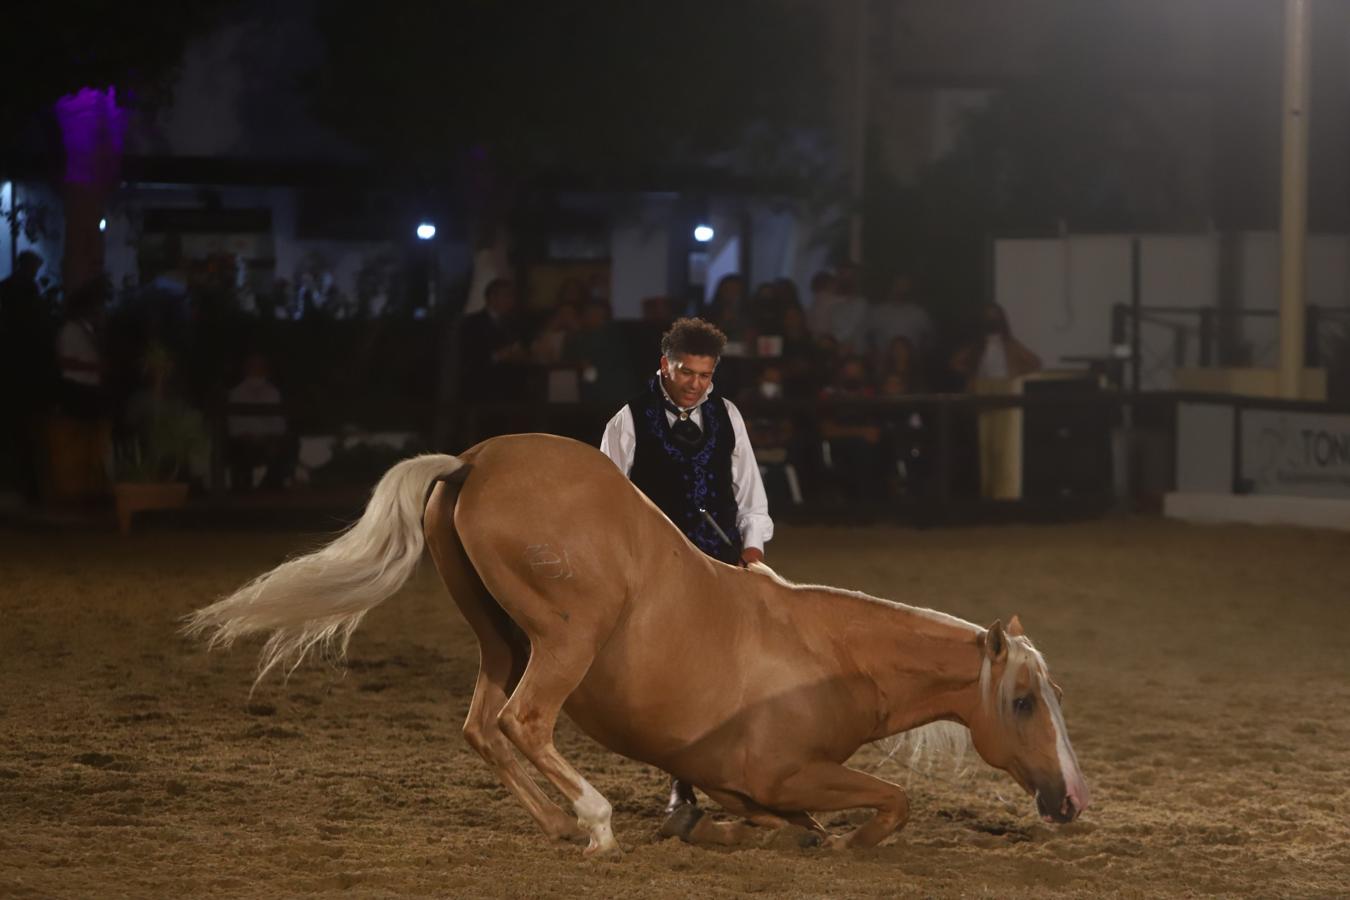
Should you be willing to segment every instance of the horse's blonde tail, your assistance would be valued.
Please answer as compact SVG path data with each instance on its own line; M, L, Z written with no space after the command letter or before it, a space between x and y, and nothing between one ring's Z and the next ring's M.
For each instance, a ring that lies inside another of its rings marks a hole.
M398 590L414 572L425 544L422 521L427 496L434 482L455 472L464 464L455 456L428 454L405 460L392 467L378 483L361 518L337 538L317 551L289 560L256 578L227 597L188 616L183 630L192 636L210 631L209 647L228 646L241 635L272 631L262 650L254 687L278 664L284 664L289 674L315 646L344 655L351 635L367 612Z

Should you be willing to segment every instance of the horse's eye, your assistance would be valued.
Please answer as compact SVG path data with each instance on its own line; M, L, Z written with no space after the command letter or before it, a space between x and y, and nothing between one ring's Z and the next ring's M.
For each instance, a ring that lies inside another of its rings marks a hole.
M1021 696L1015 698L1012 705L1015 712L1020 715L1028 715L1032 710L1034 701L1030 694Z

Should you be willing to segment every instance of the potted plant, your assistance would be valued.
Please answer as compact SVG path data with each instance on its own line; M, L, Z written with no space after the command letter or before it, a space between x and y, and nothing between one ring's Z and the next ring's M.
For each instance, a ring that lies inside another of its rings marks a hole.
M172 398L166 389L173 362L164 348L155 345L147 353L144 367L151 380L149 389L132 404L138 435L120 447L115 457L114 493L119 529L124 536L129 533L133 514L144 510L180 507L186 502L189 484L183 477L191 460L206 448L207 436L202 416L199 412Z

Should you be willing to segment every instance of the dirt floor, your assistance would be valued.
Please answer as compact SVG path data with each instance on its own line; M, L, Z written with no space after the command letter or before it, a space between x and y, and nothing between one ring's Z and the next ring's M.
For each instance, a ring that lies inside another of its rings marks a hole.
M354 640L346 673L314 664L249 696L254 647L209 655L175 635L175 619L307 545L312 537L250 534L0 535L0 897L279 897L320 893L358 897L723 897L751 893L777 897L1346 896L1350 889L1350 537L1316 531L1184 526L1150 519L1065 526L933 531L897 529L783 529L769 557L790 578L834 584L944 610L983 624L1018 612L1066 692L1065 715L1096 802L1079 823L1045 826L1011 780L971 758L969 775L911 774L868 747L856 762L911 786L913 818L900 836L873 850L843 854L782 841L739 850L708 850L657 837L665 781L659 773L609 753L564 724L558 744L615 804L615 832L628 855L620 863L583 860L577 847L547 843L458 734L476 669L476 646L427 563L408 589L372 614Z

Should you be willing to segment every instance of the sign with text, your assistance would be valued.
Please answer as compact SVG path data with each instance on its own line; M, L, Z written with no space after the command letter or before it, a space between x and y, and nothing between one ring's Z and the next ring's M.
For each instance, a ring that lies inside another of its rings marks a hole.
M1267 410L1244 410L1242 414L1242 475L1253 493L1333 498L1350 498L1350 415L1321 414Z

